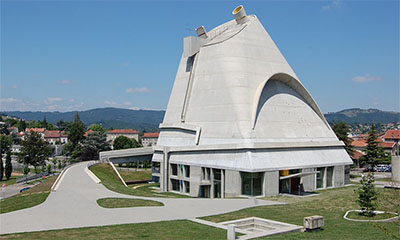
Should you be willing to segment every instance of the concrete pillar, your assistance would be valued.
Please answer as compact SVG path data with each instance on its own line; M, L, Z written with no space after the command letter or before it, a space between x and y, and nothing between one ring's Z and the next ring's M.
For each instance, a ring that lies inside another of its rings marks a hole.
M400 156L392 156L392 180L395 181L400 181Z
M190 196L195 197L199 197L200 191L201 172L201 167L197 166L190 166Z
M238 171L229 170L225 170L225 197L236 197L241 195L241 179L240 172Z
M339 166L335 166L334 168L333 175L333 186L335 187L344 186L345 180L345 166L343 165Z
M314 174L306 176L305 176L301 178L301 183L303 184L304 190L305 191L312 191L316 189L316 185L315 187L316 181L316 175ZM314 172L314 168L304 168L306 169L302 169L302 171L303 173Z
M279 171L274 171L270 172L265 172L264 175L264 187L263 185L264 192L264 196L274 196L279 194Z
M162 180L162 186L160 181L161 191L166 192L169 190L169 182L168 178L169 174L169 148L165 147L163 150L163 161L162 176L163 182ZM161 174L161 171L160 172Z
M227 227L227 240L234 240L236 239L235 232L235 225L231 224L230 223Z

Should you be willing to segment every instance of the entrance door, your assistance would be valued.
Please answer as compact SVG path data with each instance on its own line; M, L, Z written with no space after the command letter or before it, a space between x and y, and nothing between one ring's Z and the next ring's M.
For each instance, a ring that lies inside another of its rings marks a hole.
M300 178L291 178L290 181L290 193L299 193Z
M201 186L200 193L200 197L205 198L210 198L210 186L206 185L208 186Z

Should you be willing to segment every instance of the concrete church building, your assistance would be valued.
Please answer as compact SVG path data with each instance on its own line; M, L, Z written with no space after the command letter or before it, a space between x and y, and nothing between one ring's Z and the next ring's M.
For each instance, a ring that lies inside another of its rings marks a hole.
M160 134L153 156L153 177L159 178L161 190L180 192L191 196L217 198L244 196L270 196L282 193L295 193L323 188L343 186L348 176L344 169L353 162L344 149L344 145L335 135L314 100L304 87L256 16L246 14L242 5L233 10L234 19L215 28L208 32L202 26L196 29L197 35L184 38L184 48L177 74L163 122L160 126Z

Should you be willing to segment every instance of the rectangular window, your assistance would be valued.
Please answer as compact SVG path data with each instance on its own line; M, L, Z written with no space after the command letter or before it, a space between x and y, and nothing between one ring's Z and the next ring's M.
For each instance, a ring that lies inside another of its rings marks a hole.
M185 191L186 193L190 193L190 182L186 181L184 182L185 186Z
M214 192L214 198L221 198L222 196L222 189L221 174L221 170L219 169L213 169L214 179L213 178Z
M177 176L178 174L178 168L177 164L172 164L170 165L171 167L171 175Z
M327 169L326 184L327 187L332 187L333 185L333 173L334 167L328 167Z
M316 169L318 173L317 172L316 179L316 186L317 184L316 188L318 189L319 188L323 188L324 186L323 187L324 172L325 168L318 168Z
M184 166L185 170L185 177L190 178L190 166Z
M160 173L160 162L152 162L152 173Z
M246 172L241 172L242 182L242 193L243 195L256 196L262 195L262 190L263 172L252 173Z
M210 180L210 168L206 168L202 167L202 173L201 180Z
M176 191L180 191L179 182L179 180L173 179L171 179L172 190Z

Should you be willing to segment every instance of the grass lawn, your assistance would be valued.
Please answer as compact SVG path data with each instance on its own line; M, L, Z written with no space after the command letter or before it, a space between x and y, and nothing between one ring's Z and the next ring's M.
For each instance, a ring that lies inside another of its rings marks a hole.
M120 198L102 198L97 200L98 205L105 208L128 208L133 207L152 206L164 206L164 204L160 202L149 200L138 199Z
M126 182L138 181L142 180L146 180L151 181L152 177L152 171L150 170L145 170L143 171L119 171L119 172L121 176L125 181Z
M42 240L47 239L51 240L56 239L91 239L95 240L110 239L214 239L226 239L226 230L211 227L185 220L177 220L175 221L169 221L148 223L116 225L99 227L78 228L74 229L58 230L16 234L4 235L0 236L0 239L29 239Z
M183 198L188 198L189 196L178 194L168 192L166 193L156 193L151 188L159 185L156 183L152 184L148 184L138 185L141 187L135 186L125 187L121 182L121 181L117 175L109 164L98 164L90 167L90 170L100 179L102 184L110 190L113 191L124 194L137 196L154 197L160 197Z
M0 200L0 213L5 213L32 207L40 204L45 201L50 192L51 187L55 180L56 180L57 176L50 176L41 183L22 193Z
M285 205L273 206L264 206L249 208L225 214L205 217L203 219L215 222L219 222L254 216L303 226L303 217L315 215L321 215L325 217L325 226L323 230L315 232L297 233L291 233L269 237L268 239L388 239L390 234L400 237L399 226L399 221L392 223L378 223L356 222L346 221L343 217L346 211L359 208L356 202L356 195L354 191L358 186L352 186L343 188L317 191L321 195L307 198L296 198L285 196L281 196L265 198L269 200L274 200L289 203ZM396 195L399 191L395 192L387 189L377 189L381 200L378 204L377 210L390 211L399 211L398 206L399 200ZM383 228L387 230L388 236L381 229Z
M392 182L398 182L391 179L393 178L376 178L375 181L379 181Z
M6 180L5 176L4 178L3 176L3 180L0 181L0 185L4 184L3 183L7 184L5 185L8 186L16 183L17 176L11 176L9 180Z
M347 216L347 218L361 220L379 220L392 218L397 216L393 214L388 213L378 214L377 214L372 217L365 216L360 214L361 213L355 212L350 212Z

